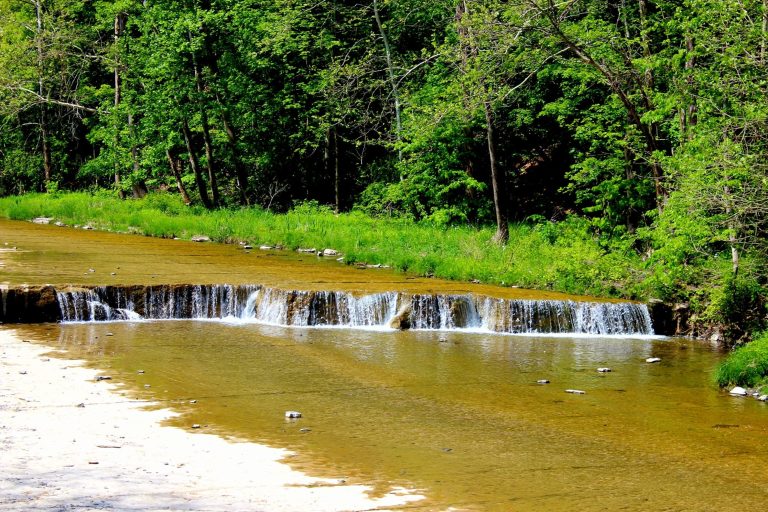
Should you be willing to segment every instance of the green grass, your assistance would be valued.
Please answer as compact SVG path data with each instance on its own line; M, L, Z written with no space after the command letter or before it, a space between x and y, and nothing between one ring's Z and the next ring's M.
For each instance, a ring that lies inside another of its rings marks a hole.
M591 236L586 222L574 218L557 224L511 224L509 242L504 248L491 243L494 228L452 227L392 218L374 218L357 212L335 215L329 209L313 204L302 204L286 214L275 214L256 208L207 211L200 208L186 206L173 194L152 194L141 200L121 200L108 194L58 193L53 195L35 194L0 199L0 216L21 221L47 215L71 226L89 224L97 229L143 234L148 236L189 238L195 235L206 235L215 241L229 243L242 241L257 245L283 245L287 250L301 247L332 248L344 253L346 262L390 265L399 271L458 280L478 280L485 283L612 297L637 298L635 289L641 264L636 254L606 253Z
M722 387L726 387L736 385L751 388L762 388L764 392L768 391L768 331L757 335L753 341L733 351L723 363L718 367L715 376L717 383Z

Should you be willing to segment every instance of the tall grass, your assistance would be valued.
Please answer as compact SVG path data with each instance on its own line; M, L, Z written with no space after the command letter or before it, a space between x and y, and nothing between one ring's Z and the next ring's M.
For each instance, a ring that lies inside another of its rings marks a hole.
M287 249L306 248L332 248L344 253L346 263L387 264L400 271L458 280L478 280L485 283L553 290L572 293L631 298L637 298L632 283L636 283L641 261L633 254L606 253L590 235L585 223L576 219L556 224L514 224L510 226L510 241L504 248L492 243L493 228L452 227L392 218L373 218L357 212L335 215L327 208L312 204L302 204L285 214L274 214L258 208L209 210L186 206L175 196L154 193L141 200L121 200L107 194L60 193L51 195L39 194L0 198L0 215L10 219L27 220L42 216L52 217L69 225L90 225L97 229L142 234L150 236L190 238L195 235L205 235L218 242L246 242L256 245L281 245Z
M722 387L737 385L747 387L768 387L768 332L763 332L748 344L734 350L718 368L715 375L717 383Z

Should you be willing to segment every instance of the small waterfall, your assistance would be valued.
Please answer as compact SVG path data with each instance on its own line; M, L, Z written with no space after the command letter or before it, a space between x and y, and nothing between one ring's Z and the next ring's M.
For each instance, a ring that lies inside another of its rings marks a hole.
M217 319L232 318L282 326L334 326L387 328L396 316L406 321L397 325L423 330L445 330L468 329L502 333L529 334L565 333L599 335L651 335L653 331L650 315L645 305L633 303L583 302L568 300L538 300L504 299L473 295L409 294L390 292L357 296L348 292L287 290L250 285L224 285L113 286L56 291L62 320L66 322L105 321L145 319Z
M513 300L495 299L487 297L481 300L478 308L481 313L483 328L492 331L506 333L564 333L606 335L650 335L654 333L649 312L644 304L628 303L611 303L546 300Z
M367 295L359 298L348 292L312 291L290 291L266 288L258 291L250 298L241 318L276 325L311 326L336 326L363 327L386 326L388 321L396 312L398 293L387 293Z

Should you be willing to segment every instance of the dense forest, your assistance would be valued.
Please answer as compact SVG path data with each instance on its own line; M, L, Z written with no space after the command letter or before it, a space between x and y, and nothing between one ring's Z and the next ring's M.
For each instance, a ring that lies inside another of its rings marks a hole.
M351 2L328 0L0 0L0 195L45 191L111 189L124 198L141 197L149 191L168 191L206 209L252 207L284 212L299 201L314 200L339 212L355 209L374 216L402 217L443 225L495 225L495 243L507 243L510 221L549 225L578 217L606 251L630 251L642 257L649 296L685 304L705 323L727 325L737 338L765 321L768 173L768 0L370 0Z

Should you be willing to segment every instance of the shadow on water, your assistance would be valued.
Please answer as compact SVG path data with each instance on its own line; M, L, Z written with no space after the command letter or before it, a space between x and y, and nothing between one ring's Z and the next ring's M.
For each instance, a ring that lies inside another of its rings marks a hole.
M393 484L424 489L430 498L427 509L441 510L448 506L471 510L752 510L765 503L768 491L758 483L766 480L768 408L755 400L726 397L712 385L711 372L722 356L706 345L687 340L574 337L533 337L451 332L384 332L323 328L287 328L218 322L167 321L162 322L50 325L24 328L24 337L34 337L108 372L131 396L154 400L181 413L172 423L185 429L194 423L204 425L203 431L249 439L294 450L290 464L313 475L345 478L351 482L373 482L380 492ZM303 418L288 422L283 415L286 410L300 410ZM581 389L585 395L566 394L564 389ZM647 364L646 357L661 357L661 363ZM612 373L597 373L596 367L611 367ZM547 379L552 383L539 386L538 379Z

